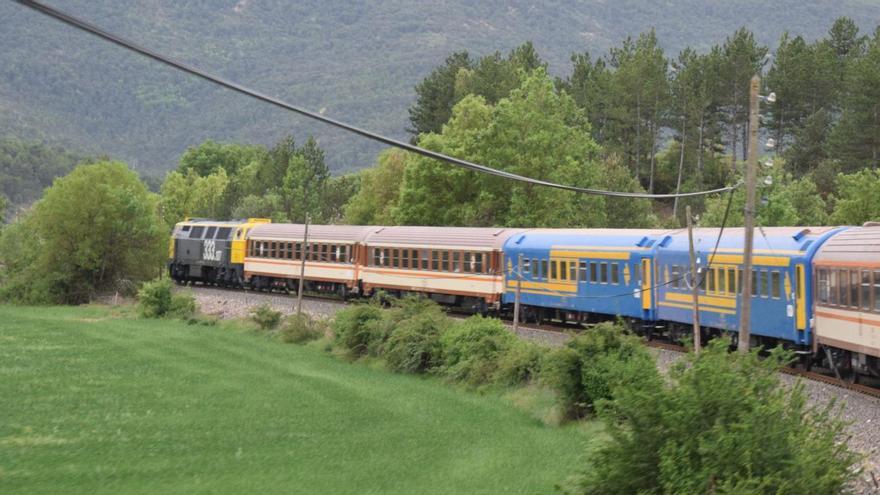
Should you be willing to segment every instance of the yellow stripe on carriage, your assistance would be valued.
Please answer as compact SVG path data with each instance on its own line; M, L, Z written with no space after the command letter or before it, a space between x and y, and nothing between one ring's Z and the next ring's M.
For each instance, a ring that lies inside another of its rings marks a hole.
M723 314L735 315L737 311L733 310L719 308L700 305L700 312L713 312ZM692 304L685 304L675 303L666 301L662 301L658 304L661 306L678 308L692 310L693 308Z

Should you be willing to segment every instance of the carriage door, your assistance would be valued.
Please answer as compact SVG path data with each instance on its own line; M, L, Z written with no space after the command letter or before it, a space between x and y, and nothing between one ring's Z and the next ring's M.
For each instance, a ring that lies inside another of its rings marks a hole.
M652 306L652 292L651 288L652 284L652 279L651 260L647 258L641 260L642 300L642 306L643 310L650 310Z
M806 310L805 283L805 271L803 263L796 265L795 284L795 296L796 326L797 330L806 330Z

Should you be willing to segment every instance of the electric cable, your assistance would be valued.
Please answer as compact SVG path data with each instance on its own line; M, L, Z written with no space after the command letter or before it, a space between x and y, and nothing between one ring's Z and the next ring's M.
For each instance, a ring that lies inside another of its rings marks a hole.
M736 189L741 183L711 190L681 193L657 194L611 191L565 185L528 177L497 169L422 148L403 141L384 136L294 105L251 89L235 82L207 72L196 67L166 56L76 17L70 14L35 0L14 0L22 5L67 24L75 28L92 34L116 45L135 52L159 62L226 88L270 104L381 143L470 170L521 182L585 194L614 197L649 199L667 199L679 197L691 197L722 193Z

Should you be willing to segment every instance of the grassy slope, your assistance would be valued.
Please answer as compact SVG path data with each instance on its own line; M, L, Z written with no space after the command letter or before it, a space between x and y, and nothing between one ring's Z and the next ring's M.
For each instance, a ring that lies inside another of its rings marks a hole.
M114 492L157 492L436 493L545 493L576 469L588 437L583 427L554 428L544 426L498 398L460 391L434 380L392 374L340 361L313 348L284 345L225 327L188 326L183 323L115 318L102 308L0 308L0 476L0 492Z

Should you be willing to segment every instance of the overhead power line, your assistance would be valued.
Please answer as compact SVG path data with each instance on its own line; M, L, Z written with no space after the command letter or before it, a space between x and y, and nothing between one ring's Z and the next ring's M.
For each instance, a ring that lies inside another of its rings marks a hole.
M735 189L738 185L702 191L672 194L653 194L602 190L565 185L520 175L489 167L429 150L357 127L302 108L251 89L229 80L209 73L196 67L161 54L53 7L34 0L14 0L21 4L76 28L90 33L117 45L177 69L219 85L270 104L327 124L391 146L467 169L512 180L574 192L593 195L651 199L661 199L700 196L721 193Z

